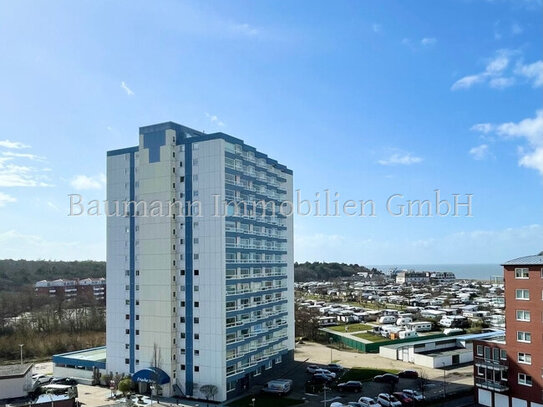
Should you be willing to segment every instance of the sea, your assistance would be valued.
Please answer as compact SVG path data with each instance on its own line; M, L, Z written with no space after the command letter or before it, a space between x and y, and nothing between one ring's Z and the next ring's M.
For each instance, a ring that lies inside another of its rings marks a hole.
M388 265L367 265L368 268L375 268L386 273L395 270L434 271L447 272L451 272L455 274L457 279L468 279L489 281L494 280L496 277L503 278L503 267L498 264L390 264Z

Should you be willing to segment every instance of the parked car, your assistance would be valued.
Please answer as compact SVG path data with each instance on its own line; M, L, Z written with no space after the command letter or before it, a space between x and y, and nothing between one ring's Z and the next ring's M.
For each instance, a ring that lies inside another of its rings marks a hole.
M425 396L420 393L420 392L410 389L403 389L402 392L410 398L416 401L421 401L425 399Z
M362 383L359 381L349 381L341 383L337 384L337 388L340 392L347 391L351 391L357 393L361 391L362 391Z
M374 382L383 383L387 383L394 384L398 383L399 379L400 378L396 375L388 373L384 373L386 374L374 376L373 380Z
M311 379L310 382L314 384L325 384L330 382L334 379L330 376L324 374L318 373L316 374L314 374Z
M314 365L308 365L306 369L306 372L312 374L314 374L317 369L319 369L319 367L318 366L313 364Z
M395 397L401 402L403 406L412 406L413 404L413 400L402 392L394 392L393 395Z
M51 384L57 384L68 385L73 386L78 384L76 380L72 378L54 378L51 380Z
M401 372L397 375L401 378L404 378L417 379L419 376L418 372L413 370L405 370Z
M35 384L42 385L50 383L53 379L53 377L51 376L44 376L46 375L39 377L35 380Z
M387 393L380 393L377 398L377 401L381 406L386 407L402 407L402 403L392 395L391 395Z
M380 405L375 400L369 397L360 397L358 401L358 402L361 406L362 407L377 407Z
M342 372L344 369L341 365L333 363L329 364L328 364L326 368L330 371L333 372Z
M316 369L314 373L317 374L322 374L330 376L334 379L336 378L336 373L330 371L326 369Z

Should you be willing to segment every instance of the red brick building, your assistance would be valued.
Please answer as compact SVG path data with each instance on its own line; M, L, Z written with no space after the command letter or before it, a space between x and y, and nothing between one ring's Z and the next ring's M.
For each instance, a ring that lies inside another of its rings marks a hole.
M543 254L533 256L527 256L508 261L504 264L506 337L501 340L474 342L474 371L476 399L480 405L492 407L543 407Z
M67 299L79 297L93 298L99 301L105 301L106 287L106 283L105 278L86 278L73 280L63 279L59 279L50 281L46 280L39 281L35 283L35 293L42 295L46 295L50 297L57 297L61 296Z

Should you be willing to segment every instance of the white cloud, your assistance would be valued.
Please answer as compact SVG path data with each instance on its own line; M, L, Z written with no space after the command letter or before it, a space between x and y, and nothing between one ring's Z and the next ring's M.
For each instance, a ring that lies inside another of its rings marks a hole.
M437 43L437 39L432 37L426 37L421 40L421 45L427 47L435 45Z
M84 190L101 189L105 186L106 182L106 177L103 173L93 176L79 175L75 176L70 182L72 187L77 190Z
M513 23L511 26L511 33L514 35L518 35L522 33L523 31L522 25L521 27L520 24L516 23Z
M515 79L511 78L502 77L504 72L510 63L510 56L515 52L508 50L498 50L495 56L487 62L485 69L483 72L476 74L465 76L456 81L451 87L451 90L467 89L478 83L488 82L491 87L502 89L513 84Z
M374 33L380 33L382 32L382 28L381 24L374 23L373 25L372 23L372 29Z
M538 87L543 86L543 61L540 60L530 64L523 64L521 60L517 60L515 67L511 69L511 60L514 55L518 54L518 51L506 50L498 50L494 58L490 59L487 63L484 71L476 74L464 76L458 80L451 86L451 90L467 89L476 84L482 83L486 83L492 88L499 89L503 89L511 86L518 82L523 83L531 81L534 87Z
M517 74L525 77L533 81L533 86L536 87L543 86L543 61L539 60L531 64L526 65L519 63L516 68L515 71Z
M407 47L414 51L426 48L429 48L433 46L437 43L437 39L433 37L424 37L419 40L417 39L413 40L409 38L403 38L401 41L402 44Z
M493 132L502 138L511 139L523 139L528 144L519 148L520 157L519 160L519 165L537 170L543 176L543 110L538 110L534 118L527 118L517 122L508 122L500 124L481 123L473 126L472 129L486 133Z
M30 146L22 143L20 142L16 142L12 141L5 139L7 140L0 140L0 147L2 147L12 149L21 149L30 148Z
M3 157L20 158L24 158L37 161L42 161L46 159L44 157L33 154L27 153L17 153L9 151L7 152L2 152Z
M0 192L0 207L2 207L9 203L11 203L16 202L16 198L2 192Z
M41 169L33 167L19 165L12 163L12 157L0 158L0 187L44 187L51 186L48 182L48 178L44 173L45 169Z
M489 83L490 87L498 89L503 89L512 86L515 82L515 78L511 77L500 77L496 78L492 78Z
M120 87L125 91L128 96L132 96L136 94L127 86L127 84L123 81L122 80Z
M483 77L482 75L469 75L471 76L466 76L458 80L452 85L451 89L454 90L463 89L467 89L474 85L474 84L482 82L484 78Z
M232 32L239 34L246 36L255 36L259 34L259 30L256 28L246 23L241 23L243 24L232 24L231 23L230 28Z
M494 127L492 124L488 123L480 123L473 125L471 128L472 131L477 131L482 133L487 134L492 131Z
M213 123L220 127L222 127L226 126L224 122L222 121L215 115L210 114L206 112L205 114L208 119Z
M484 160L489 154L489 146L486 144L481 144L481 145L474 147L469 150L469 154L476 160Z
M419 163L422 161L422 158L415 156L410 153L394 153L386 159L379 160L378 163L382 165L409 165Z

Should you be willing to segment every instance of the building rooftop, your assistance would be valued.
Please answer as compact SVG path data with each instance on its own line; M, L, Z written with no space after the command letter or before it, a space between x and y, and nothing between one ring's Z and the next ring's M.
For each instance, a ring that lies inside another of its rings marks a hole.
M106 358L106 346L76 351L62 354L53 355L53 363L58 364L70 365L72 366L105 368Z
M4 379L8 378L24 376L33 366L33 364L24 364L4 365L0 366L0 378Z
M534 255L521 257L510 260L501 265L503 266L510 265L543 265L543 255L539 254L540 255Z

